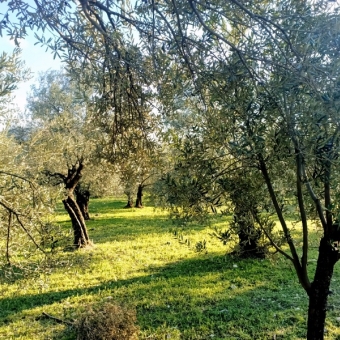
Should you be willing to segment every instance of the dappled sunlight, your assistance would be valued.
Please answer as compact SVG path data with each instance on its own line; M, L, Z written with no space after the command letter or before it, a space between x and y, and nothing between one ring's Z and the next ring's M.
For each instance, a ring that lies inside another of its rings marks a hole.
M67 320L75 320L93 304L113 301L135 307L141 332L141 339L162 339L170 334L172 339L261 339L272 338L303 339L305 335L306 296L299 284L290 262L277 254L270 259L260 260L249 259L242 260L226 253L231 250L231 245L226 246L211 236L211 226L189 225L178 229L182 236L173 232L175 227L163 213L155 213L152 208L134 211L123 209L111 212L101 213L88 223L90 234L95 242L94 248L68 252L60 250L50 258L48 269L44 272L1 285L0 314L0 337L34 338L35 330L39 330L42 338L58 339L52 334L57 334L66 339L72 336L72 329L42 317L43 312ZM334 282L334 294L329 298L333 306L328 324L330 334L337 334L339 311L338 300L340 292ZM198 253L195 244L203 240L207 241L205 250ZM340 271L337 267L333 282L340 280ZM18 329L28 322L34 329ZM100 210L99 202L95 200L96 209ZM111 208L120 202L107 204Z

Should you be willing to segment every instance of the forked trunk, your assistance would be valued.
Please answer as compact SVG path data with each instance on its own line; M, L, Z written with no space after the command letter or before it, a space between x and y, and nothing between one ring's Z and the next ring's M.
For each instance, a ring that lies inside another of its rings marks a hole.
M322 238L320 242L319 255L314 280L311 285L309 293L308 325L307 330L307 340L323 340L325 331L325 323L329 291L331 280L333 273L334 266L338 258L338 251L333 246L329 240Z
M74 234L74 245L78 248L86 246L91 244L88 234L84 218L82 213L79 207L76 202L72 196L68 195L63 201L64 206L70 217L72 222L72 226Z
M78 248L93 244L92 243L89 238L85 222L84 216L76 201L74 197L74 192L77 191L77 185L79 189L79 183L82 176L82 172L84 167L84 160L80 157L77 162L70 167L69 167L67 175L59 173L50 173L49 171L45 171L46 174L52 177L62 178L63 182L67 191L66 196L62 201L66 210L69 215L71 219L74 236L74 246Z
M139 184L137 194L136 202L135 207L138 208L142 208L143 206L142 200L143 194L143 188L144 188L142 184Z

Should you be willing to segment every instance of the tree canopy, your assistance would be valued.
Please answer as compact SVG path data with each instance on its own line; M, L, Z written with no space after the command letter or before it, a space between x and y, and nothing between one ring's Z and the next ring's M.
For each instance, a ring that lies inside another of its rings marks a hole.
M193 160L198 160L195 177L207 180L187 182L185 198L190 198L192 191L197 205L198 197L212 205L217 204L215 185L219 186L219 195L228 193L230 198L234 197L235 211L242 205L249 207L249 213L276 250L292 262L300 282L309 297L308 339L322 339L329 286L335 264L339 259L338 243L340 239L338 228L340 211L337 202L339 195L338 177L340 76L339 9L332 2L323 0L307 1L281 0L274 3L262 0L248 2L191 0L137 1L132 5L127 1L96 1L62 2L35 0L33 4L20 0L9 3L7 12L2 19L1 29L16 40L25 36L28 29L36 29L37 41L51 49L66 62L68 71L84 89L91 88L88 104L93 114L91 118L100 131L102 155L112 163L148 148L156 137L154 131L159 115L163 115L168 123L160 130L168 135L170 128L191 121L193 130L180 147L191 157L184 157L181 166L190 176L193 172L190 167ZM242 168L248 180L263 184L254 195L262 195L262 188L266 188L266 197L271 203L269 209L277 215L289 252L271 237L261 218L256 208L235 196L225 176L227 169L233 170L231 177L239 178L238 168ZM311 280L308 270L309 225L312 220L322 227L317 268ZM296 206L303 236L301 250L293 238L287 220L289 208ZM55 36L46 40L44 30L50 30ZM190 146L190 140L195 138L198 142ZM177 129L182 136L185 129ZM230 164L235 164L235 169L229 169Z

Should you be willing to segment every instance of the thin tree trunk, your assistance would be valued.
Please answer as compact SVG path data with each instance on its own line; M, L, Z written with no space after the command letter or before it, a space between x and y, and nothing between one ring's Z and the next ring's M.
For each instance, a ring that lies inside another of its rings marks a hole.
M138 208L142 208L143 206L142 200L143 194L143 190L144 186L141 184L139 184L137 194L136 202L135 207Z
M7 264L10 265L11 265L10 256L9 247L10 239L10 235L12 223L12 214L10 211L9 214L7 229L6 246L6 254Z
M123 208L133 208L133 201L132 194L129 190L128 192L125 192L127 196L128 200L126 206Z
M320 242L319 255L314 280L311 285L309 292L308 326L307 329L307 340L324 340L324 335L325 323L329 291L331 280L333 273L334 266L338 259L338 252L327 238L322 238Z

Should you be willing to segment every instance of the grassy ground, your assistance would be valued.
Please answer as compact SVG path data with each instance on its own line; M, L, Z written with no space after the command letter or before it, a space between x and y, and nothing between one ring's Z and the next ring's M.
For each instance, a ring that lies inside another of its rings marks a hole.
M64 320L77 320L90 306L110 301L136 308L138 321L141 330L140 339L288 339L304 339L305 335L307 297L299 285L291 264L278 255L268 260L242 260L226 255L227 248L210 236L211 226L189 226L179 232L182 237L174 237L174 226L167 220L166 213L149 208L128 210L122 208L125 202L109 199L92 200L90 207L92 220L88 222L89 233L95 244L94 248L73 252L67 251L59 252L49 260L49 265L44 272L31 273L28 277L14 279L10 282L2 279L0 287L0 339L76 339L75 331L70 327L41 316L46 313ZM340 339L340 290L338 286L340 271L337 267L334 277L327 321L326 339ZM66 230L69 224L67 216L60 211L58 219ZM207 251L196 252L196 243L207 240ZM310 271L315 267L316 247L310 256ZM224 221L214 221L218 224Z

